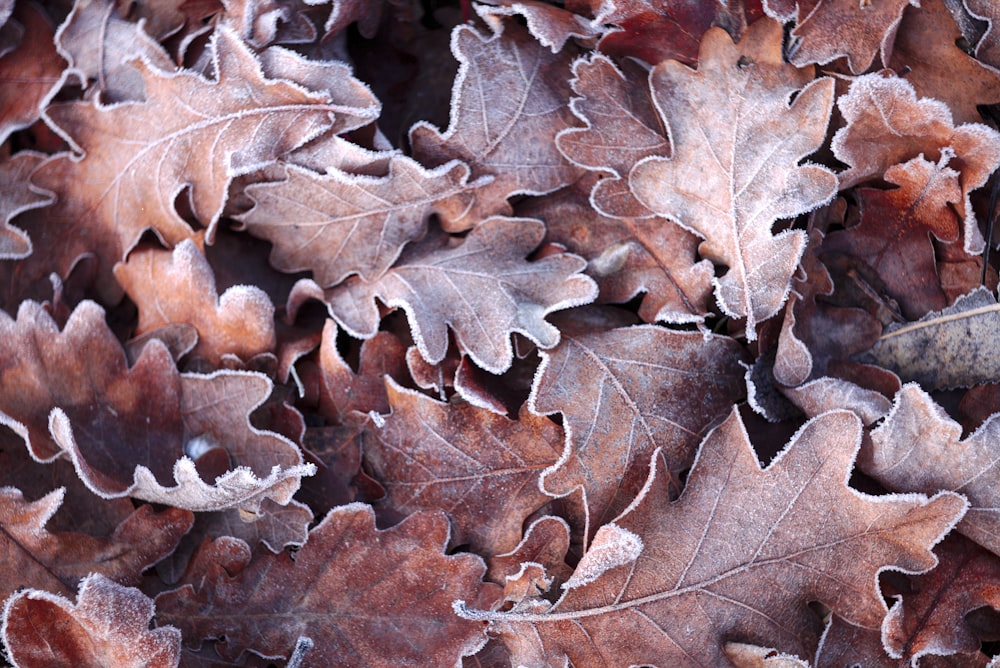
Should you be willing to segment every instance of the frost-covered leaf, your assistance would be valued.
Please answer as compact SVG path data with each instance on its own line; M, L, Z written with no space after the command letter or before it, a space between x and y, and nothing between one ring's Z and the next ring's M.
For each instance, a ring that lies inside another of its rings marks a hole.
M409 320L413 337L424 358L432 364L441 361L447 352L449 327L460 346L479 367L496 374L509 368L513 354L509 334L519 332L543 348L552 348L559 340L559 331L543 319L548 313L593 301L597 290L592 280L579 273L585 263L572 254L557 254L531 262L523 258L541 243L545 228L538 220L495 217L483 221L462 240L435 233L405 249L393 268L372 284L354 276L327 294L332 314L348 332L367 339L374 335L380 322L375 298L390 307L404 309Z
M53 40L53 27L48 17L37 4L20 2L10 22L17 22L23 29L16 47L0 57L0 142L5 142L12 132L28 126L37 121L59 82L66 63L56 50ZM10 47L9 42L2 46Z
M469 229L489 215L510 213L508 198L516 194L544 194L575 181L581 170L568 162L555 145L555 137L562 130L573 125L573 116L569 108L569 73L571 54L566 50L554 55L515 23L507 22L501 32L486 38L470 27L460 27L452 35L452 50L461 65L453 88L451 122L445 133L423 121L411 127L410 140L415 158L425 164L442 165L455 158L469 164L473 178L489 175L493 181L477 189L471 210L462 200L453 213L443 217L444 227L450 231Z
M688 467L705 432L721 420L743 393L743 353L731 338L642 325L601 329L569 313L558 321L564 332L560 345L544 354L531 394L530 409L541 414L561 413L567 429L565 452L560 461L543 475L543 489L555 495L565 495L578 488L584 491L590 533L611 519L633 500L646 478L650 456L657 447L664 452L669 470L665 476Z
M792 217L818 207L834 195L837 180L831 171L818 165L798 165L805 156L819 148L825 134L833 99L833 80L813 80L812 68L798 69L782 60L780 24L764 19L751 26L740 43L735 45L724 30L712 28L702 41L697 72L676 61L661 62L649 75L655 103L669 130L673 151L671 158L649 157L637 163L628 181L639 200L653 212L669 218L703 238L699 254L729 269L716 283L716 300L726 315L747 318L747 337L755 338L755 324L774 315L786 299L791 278L806 243L803 232L788 230L772 236L771 229L776 219Z
M768 467L762 470L736 411L705 439L681 497L671 504L669 485L659 457L654 457L646 487L627 511L597 532L596 545L604 532L609 542L607 561L586 564L586 575L570 586L588 561L585 556L556 604L541 612L488 612L459 607L462 617L489 621L493 631L501 632L515 661L525 665L572 665L582 667L618 665L724 665L722 641L732 638L799 656L811 656L820 632L820 619L808 612L807 603L817 600L852 622L877 626L888 610L877 588L877 575L886 568L922 573L937 564L930 549L961 517L967 505L959 495L944 491L932 498L914 494L871 497L852 490L846 484L861 438L861 424L852 413L834 411L808 422Z
M416 392L407 390L390 381L386 383L391 412L366 428L362 449L371 474L386 487L387 499L379 502L400 517L422 510L444 509L450 517L454 532L451 540L454 545L469 545L471 550L484 555L494 555L512 550L521 539L521 527L527 517L552 499L540 489L540 474L559 459L564 438L561 428L551 421L522 409L517 421L471 405L443 404Z
M562 8L539 0L482 0L483 4L473 6L480 17L490 25L494 32L501 30L503 25L501 17L519 15L524 17L530 33L543 45L551 49L553 53L558 53L571 38L592 38L602 33L601 28L584 17Z
M275 183L253 184L245 190L256 206L239 217L249 232L273 243L271 262L277 269L288 272L310 270L321 287L332 287L352 274L369 281L376 281L389 270L406 244L425 236L429 216L442 212L437 203L451 199L451 207L463 197L470 198L473 187L468 181L469 167L454 160L434 170L427 170L409 158L398 156L391 159L388 174L383 177L347 174L331 168L324 175L288 164L288 180Z
M10 660L19 668L48 668L54 666L73 666L79 668L102 668L109 666L124 668L173 668L179 664L181 649L181 632L170 626L148 629L154 614L154 602L137 589L121 586L99 574L92 574L80 583L76 605L62 596L42 590L30 589L20 592L9 600L4 608L2 635Z
M496 592L479 581L484 568L480 559L468 553L449 557L442 552L448 540L448 523L442 514L419 513L387 531L376 530L372 510L361 503L337 507L311 532L307 543L294 555L263 555L251 562L245 543L223 538L205 546L194 564L190 578L193 583L156 597L157 620L181 628L187 645L198 648L204 639L226 637L214 646L223 658L235 659L247 650L272 658L288 658L300 636L313 639L307 665L455 665L462 656L472 654L486 642L483 625L458 618L451 610L452 600L468 597L490 603Z
M22 212L50 203L52 198L31 189L28 182L28 176L44 159L44 155L36 152L25 151L14 155L0 163L0 260L20 259L32 254L32 245L29 237L25 232L11 224L11 220Z

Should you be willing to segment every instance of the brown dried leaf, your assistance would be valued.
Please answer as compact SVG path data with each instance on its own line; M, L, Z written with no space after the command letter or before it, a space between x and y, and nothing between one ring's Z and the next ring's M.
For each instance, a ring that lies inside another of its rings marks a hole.
M352 274L375 282L389 270L406 244L421 239L426 233L429 216L445 211L438 204L447 199L451 207L475 187L468 183L469 167L454 160L433 170L426 170L410 158L395 155L390 161L388 174L384 177L347 174L331 167L324 176L291 164L287 166L288 179L280 182L249 185L245 192L254 201L254 208L238 217L250 233L272 242L271 264L277 269L287 272L310 270L321 287L333 287Z
M582 488L588 513L588 535L622 511L633 499L647 477L649 458L657 447L664 450L669 475L689 467L702 436L729 412L731 405L743 397L744 356L739 345L729 337L677 331L647 325L600 330L571 313L558 320L564 336L557 348L543 354L529 404L532 411L544 415L561 412L567 432L565 452L559 463L543 475L543 489L558 497Z
M315 26L306 15L302 14L302 3L295 0L221 0L225 8L219 24L228 26L256 49L263 49L272 44L306 44L314 41L317 35Z
M45 526L63 502L65 491L62 487L33 502L25 501L20 490L12 487L1 487L0 494L0 560L5 566L0 573L0 600L5 600L22 587L43 589L69 595L80 580L90 573L99 573L120 583L138 586L143 571L173 552L182 537L192 527L193 515L188 511L170 508L156 514L150 505L142 505L119 523L109 535L97 537L75 532L50 532Z
M0 260L15 260L30 256L33 250L31 240L25 232L11 224L12 219L22 212L43 206L51 202L51 197L31 189L28 180L30 173L46 158L42 154L30 151L24 151L14 155L0 163L0 241Z
M0 57L0 143L5 142L11 133L32 124L39 119L45 106L59 84L66 64L53 43L53 27L43 10L37 4L24 2L18 4L12 20L23 26L23 34L17 47L12 51Z
M557 254L530 263L523 258L541 243L545 226L538 220L494 217L481 222L461 241L435 233L405 249L393 268L372 284L354 276L326 295L332 314L349 333L360 338L372 338L380 320L375 298L392 308L400 307L406 312L415 342L424 358L434 365L446 356L450 326L460 347L480 367L497 375L511 366L513 353L509 334L519 332L543 348L551 348L559 342L559 331L543 319L548 313L593 301L597 291L594 281L578 273L583 267L583 259L570 254Z
M154 615L154 602L136 589L121 586L99 574L93 574L81 581L76 605L63 597L46 591L32 589L20 592L9 600L4 608L2 636L11 660L20 668L48 668L54 666L72 666L80 668L103 668L111 665L122 668L171 668L178 665L181 652L181 632L174 627L161 627L150 630L149 625Z
M859 468L892 490L908 492L925 492L945 489L963 493L969 500L970 508L957 530L996 554L1000 554L1000 490L995 482L998 470L997 448L1000 443L1000 418L990 418L975 432L961 441L962 428L916 384L909 383L898 393L892 410L881 426L872 432L872 444L864 448L858 462Z
M916 320L931 311L945 308L947 302L939 279L931 237L946 242L958 241L962 222L954 210L963 198L958 172L947 165L954 155L950 149L944 149L937 164L920 157L889 168L885 174L885 181L900 187L889 191L861 188L855 190L859 201L861 223L846 230L831 233L822 246L824 252L832 251L845 253L864 262L878 274L888 295L898 303L904 316L910 320Z
M139 310L139 321L135 332L138 336L169 325L188 324L197 330L198 342L191 354L206 360L211 367L218 368L226 356L235 356L245 362L262 353L274 351L276 343L274 324L274 307L266 294L253 284L230 287L220 297L211 266L193 241L185 239L172 250L146 249L133 251L125 263L116 264L113 274Z
M657 107L669 128L674 151L671 158L649 157L636 164L628 180L637 198L654 213L666 216L705 239L698 249L701 255L729 269L716 283L716 298L723 311L734 318L747 317L747 339L755 339L755 324L776 314L787 297L790 280L805 246L805 234L789 230L772 237L771 228L776 219L796 216L815 208L831 198L836 190L836 177L825 167L797 163L820 146L826 131L833 98L833 80L813 80L812 68L798 69L784 62L781 50L781 25L764 19L751 26L737 46L724 30L712 28L703 39L697 73L676 61L665 61L652 70L650 79ZM788 97L798 90L795 101L789 106Z
M856 0L800 0L794 4L797 11L794 15L796 24L790 35L795 41L791 47L789 60L798 67L814 63L825 64L846 55L850 70L857 75L869 68L878 53L884 63L888 61L903 12L908 4L919 5L915 0L892 0L860 3ZM784 14L783 10L775 11L768 6L782 3L763 1L771 16Z
M888 326L871 349L855 356L858 361L879 366L894 372L905 382L915 381L928 390L967 387L977 384L1000 381L1000 358L993 347L980 343L992 340L1000 325L1000 307L992 293L981 287L955 301L953 305L938 312L932 312L915 322L895 324Z
M147 343L134 366L127 368L124 352L103 320L105 314L95 303L85 302L72 313L62 333L38 304L24 301L15 322L0 311L0 336L10 344L0 351L0 368L5 382L0 386L0 421L22 437L36 461L50 461L64 453L72 461L82 479L93 492L106 498L129 496L195 510L219 510L238 506L252 513L266 497L285 504L298 487L300 477L311 473L312 467L303 465L299 449L283 436L251 427L248 415L270 395L272 384L264 375L221 370L209 376L179 374L166 348L158 342ZM192 460L213 447L223 447L234 467L210 485L201 479ZM178 486L163 486L173 480Z
M732 639L809 657L818 639L819 618L808 614L806 604L817 599L852 622L877 626L887 611L876 585L878 573L888 568L921 573L937 563L930 549L965 512L966 502L957 494L867 496L845 485L863 432L855 415L837 410L808 422L768 467L762 470L736 411L705 439L680 499L671 504L668 478L657 474L663 462L654 456L649 479L640 496L616 521L601 528L558 601L544 612L508 613L458 609L465 618L490 621L492 631L501 631L515 661L525 665L572 665L581 667L617 665L724 665L722 641Z
M1000 163L1000 134L985 125L970 122L955 127L949 107L938 100L926 98L917 99L915 89L905 79L885 77L874 74L855 78L847 94L838 98L838 107L847 124L836 132L831 145L836 157L851 167L839 175L841 189L846 189L868 179L879 178L893 165L903 163L922 155L932 162L941 159L944 149L951 148L956 156L949 166L958 171L962 197L958 203L959 216L964 220L965 250L973 255L982 251L983 242L968 195L983 184Z
M609 218L597 212L587 200L588 179L582 179L578 184L517 208L517 214L545 221L548 231L547 240L565 246L568 251L581 256L588 261L586 273L596 281L600 290L598 301L602 303L625 303L644 292L638 315L646 322L702 322L707 313L714 269L708 260L696 261L697 236L660 217L636 218Z
M56 268L63 277L81 253L93 252L101 259L102 293L121 294L110 277L111 269L138 241L144 230L151 228L169 246L193 236L193 230L176 212L173 201L187 188L190 208L201 224L214 228L222 212L228 186L233 176L255 170L331 127L341 107L325 94L308 92L297 85L265 79L255 56L233 33L218 29L211 44L217 80L210 81L190 72L168 74L141 60L136 63L146 89L147 101L104 106L98 102L73 102L48 106L46 116L84 155L61 154L43 164L32 176L34 183L58 194L58 204L44 210L45 243L63 264Z
M386 531L376 530L373 511L363 504L352 504L332 510L315 529L293 560L287 555L263 555L252 562L245 543L223 538L204 546L188 577L194 583L157 596L157 621L180 627L188 645L198 648L204 639L225 635L226 641L214 644L221 657L232 660L247 650L269 657L289 657L298 637L312 638L314 646L307 656L310 665L455 665L461 657L476 652L486 641L482 625L460 619L451 612L451 601L467 596L489 603L496 591L481 584L482 561L471 553L447 557L442 551L448 540L448 523L442 514L421 513Z
M791 655L780 653L773 649L742 643L727 642L724 647L726 657L736 668L809 668L809 664Z
M503 17L518 15L524 16L529 32L544 46L550 48L553 53L558 53L569 40L574 37L586 39L601 35L602 29L584 17L562 8L539 0L482 0L483 4L478 4L473 7L495 34L503 30Z
M573 117L568 105L570 89L568 80L571 55L569 50L554 55L515 23L507 22L502 31L487 38L469 27L459 27L452 35L452 50L461 65L453 88L451 121L445 133L425 122L416 123L409 132L415 158L424 164L441 165L457 158L469 164L473 178L491 175L492 181L476 190L474 203L469 207L465 194L442 219L446 231L468 230L489 215L511 213L507 198L516 194L546 194L576 180L582 171L568 162L555 145L555 138L560 131L572 125Z
M523 409L516 420L467 404L443 404L388 380L386 384L391 413L371 423L365 432L362 450L371 474L386 488L387 498L382 502L399 518L418 511L446 509L452 524L451 546L468 544L471 551L484 555L496 555L512 550L520 540L524 520L552 499L540 489L539 481L542 471L554 465L560 457L564 436L561 428L547 418L535 416Z

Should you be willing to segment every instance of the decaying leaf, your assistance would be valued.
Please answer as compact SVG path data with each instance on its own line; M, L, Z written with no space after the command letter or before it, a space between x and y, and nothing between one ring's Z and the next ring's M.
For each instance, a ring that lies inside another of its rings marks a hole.
M705 439L681 497L673 504L660 457L654 457L646 487L625 513L600 529L557 603L540 612L494 612L457 608L464 618L490 621L491 632L500 634L515 660L524 665L560 665L568 662L581 667L617 665L724 665L722 639L733 639L808 657L820 633L819 618L806 615L806 603L817 599L854 623L878 626L887 608L876 587L877 574L887 568L923 573L937 563L930 549L962 517L967 503L958 495L945 491L932 498L916 495L871 497L848 488L846 482L861 439L861 424L852 413L833 411L808 422L768 467L762 471L736 411ZM602 547L604 557L587 559Z
M399 518L425 509L444 509L452 521L454 545L468 544L472 550L482 555L496 555L513 549L521 539L521 528L525 519L552 499L540 489L540 474L559 459L564 438L560 427L547 418L535 416L523 409L516 421L471 405L443 404L413 391L407 391L389 380L387 390L391 412L383 418L370 424L364 435L363 452L372 475L385 486L387 497L384 502Z
M582 488L588 512L589 534L614 517L630 503L645 481L650 455L659 447L665 455L668 469L666 476L689 467L702 436L725 416L744 391L742 353L732 340L718 335L705 339L699 332L677 332L653 326L617 327L601 331L567 315L559 321L564 331L562 342L551 351L545 353L531 394L531 410L544 415L560 412L567 428L565 452L559 462L542 476L545 491L560 496Z
M424 359L433 364L445 358L450 327L459 345L478 366L493 373L502 373L512 362L511 332L521 333L543 348L552 348L559 340L559 331L543 319L548 313L593 301L597 290L592 280L578 273L585 263L572 254L556 254L530 263L523 258L541 243L545 226L538 220L495 217L481 222L460 243L445 234L433 234L405 249L393 268L372 284L354 276L330 292L328 298L332 314L349 333L366 339L374 335L380 321L375 298L390 307L404 309L409 320L413 337Z
M469 229L480 220L493 214L510 214L507 198L520 193L545 194L570 183L579 176L580 170L566 160L555 144L556 134L573 124L573 116L568 106L570 53L566 50L554 55L513 22L507 22L500 33L485 37L470 27L461 27L452 34L452 51L461 64L453 91L451 123L444 133L426 123L417 123L409 132L415 158L426 164L441 165L453 159L463 160L471 167L473 177L492 176L492 182L477 189L472 209L463 202L453 213L443 216L444 228L450 231Z
M921 388L912 383L904 386L897 395L893 408L882 425L872 432L872 445L863 449L858 467L892 490L904 492L926 492L930 490L951 490L966 495L970 504L970 510L956 528L962 533L995 553L1000 555L1000 492L995 480L1000 473L997 453L1000 418L990 418L974 433L961 440L962 427L950 418Z
M479 582L484 568L479 558L469 554L446 556L442 551L448 541L448 524L442 514L421 513L386 531L375 530L374 513L365 504L350 504L331 511L292 560L288 555L263 555L252 562L246 543L223 538L205 546L193 566L192 583L156 597L157 621L180 627L187 645L198 648L204 639L225 636L225 642L214 643L222 658L235 659L247 650L272 658L288 658L299 636L313 639L314 646L308 655L309 665L455 665L462 656L476 652L486 641L482 626L451 614L451 601L469 597L489 603L495 592Z
M803 232L788 230L772 236L774 220L798 215L818 207L834 195L837 179L829 169L816 165L799 165L800 160L820 146L827 127L833 96L833 80L813 80L812 68L798 69L782 60L780 23L760 20L751 27L737 46L722 29L711 29L703 38L697 72L675 61L664 61L649 75L655 103L669 129L673 152L670 158L650 157L639 162L630 173L629 183L639 200L653 212L669 218L703 238L699 253L729 270L715 282L717 301L726 315L747 318L747 338L754 339L756 324L776 314L787 297L790 280L805 245ZM790 106L788 97L797 92Z
M956 300L954 304L943 310L929 313L917 321L890 325L870 350L855 356L858 361L877 365L895 372L904 382L915 381L927 389L947 389L1000 381L1000 359L992 346L979 345L979 342L991 340L1000 326L1000 308L994 295L987 289L981 287Z
M50 196L31 190L28 184L28 176L44 159L44 155L36 152L24 151L0 162L0 261L18 259L28 256L32 253L32 245L29 237L24 231L10 224L13 218L24 211L42 206L51 202Z
M11 132L30 125L39 119L44 107L60 82L65 62L56 49L53 39L53 28L49 19L38 5L31 3L19 3L12 20L18 22L23 28L19 44L11 51L0 57L0 142L5 142Z
M190 354L204 358L214 367L218 367L228 356L244 362L260 354L274 351L276 340L274 325L274 308L268 296L258 286L248 285L233 286L219 296L211 266L192 240L184 240L171 251L156 249L144 249L133 251L126 262L116 265L114 272L123 289L139 308L139 321L135 334L141 335L169 325L185 324L195 327L199 341Z
M31 589L20 592L9 600L4 608L2 635L11 660L20 668L47 668L53 666L73 666L83 668L100 668L111 665L123 668L173 668L179 664L181 649L181 632L173 627L148 628L154 613L153 601L136 589L121 586L99 574L93 574L81 581L76 605L63 597L43 590Z

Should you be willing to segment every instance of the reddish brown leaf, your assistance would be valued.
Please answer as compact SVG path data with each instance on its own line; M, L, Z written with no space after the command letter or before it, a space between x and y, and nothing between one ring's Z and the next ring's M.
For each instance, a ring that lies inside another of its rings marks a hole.
M722 29L711 29L703 39L697 73L676 61L665 61L652 70L650 79L656 105L669 128L673 151L672 158L650 157L638 162L628 180L638 199L653 212L668 217L704 238L699 254L729 269L716 283L716 298L723 312L735 318L747 317L747 339L755 339L755 324L774 315L786 299L791 278L805 245L805 235L797 230L771 234L775 219L796 216L819 206L834 195L837 179L828 169L815 165L798 165L801 159L818 148L825 133L832 103L833 80L812 81L812 68L798 69L784 62L781 50L781 25L766 19L752 25L737 46ZM794 91L800 91L790 107L787 100Z
M110 281L110 270L137 242L143 231L151 228L170 246L194 235L192 229L176 212L173 201L187 188L190 208L199 222L212 228L221 215L229 182L235 175L254 170L329 128L340 108L325 94L311 93L289 83L265 79L256 58L240 40L228 30L219 30L213 40L214 68L219 77L212 82L190 72L165 73L142 61L135 63L145 85L147 101L105 106L97 102L73 102L49 106L45 116L80 149L84 157L62 154L46 162L32 176L34 183L58 194L58 204L45 210L46 242L62 261L72 263L81 253L94 252L101 260L102 292L113 295L118 289ZM65 276L71 264L57 268ZM245 145L243 140L251 135L256 141ZM190 154L200 155L200 160L190 160ZM80 234L85 223L87 234Z
M54 666L72 666L82 668L103 668L107 666L126 668L171 668L178 665L181 649L181 633L174 627L147 628L154 614L154 603L138 590L119 585L96 573L81 581L76 605L59 595L34 589L23 591L10 599L4 609L2 635L11 660L20 668L48 668Z
M883 2L860 3L856 0L805 0L794 3L797 12L793 12L796 24L790 35L795 41L790 49L790 61L799 66L816 63L823 64L845 56L851 71L857 75L868 69L878 53L884 63L888 61L903 12L908 4L919 6L914 0L890 0ZM776 12L770 5L782 5L786 3L763 1L772 16L784 14L784 7Z
M389 381L386 385L391 413L369 424L361 449L372 474L386 488L387 496L384 502L398 518L418 511L444 509L453 523L452 546L469 544L472 551L485 555L496 555L512 550L521 539L522 525L527 517L552 499L539 488L540 473L559 459L564 439L562 429L550 420L522 410L516 421L471 405L441 403Z
M521 333L543 348L552 348L559 340L559 331L543 319L547 313L593 301L597 289L592 280L579 274L584 262L576 255L560 254L529 263L523 258L541 243L545 226L538 220L495 217L482 222L458 243L448 235L434 234L406 248L393 268L377 281L370 284L354 276L327 294L332 314L348 332L363 339L373 337L380 321L375 298L388 306L406 311L415 343L426 360L433 364L443 360L448 346L448 327L452 329L460 347L479 367L496 374L505 371L512 362L511 332Z
M40 118L44 107L60 82L65 62L57 52L53 40L53 28L48 18L38 5L24 2L18 5L12 20L17 22L24 28L18 46L12 51L0 57L0 142L6 141L11 132L29 126Z
M118 582L133 585L141 583L141 572L172 553L182 536L192 527L193 517L190 512L173 508L155 514L150 505L143 505L130 514L108 535L98 537L72 532L50 532L44 527L63 502L66 490L58 489L33 502L25 501L20 490L4 486L0 491L0 561L5 565L0 575L0 600L4 600L22 587L43 589L68 595L88 573L99 573Z
M565 9L547 3L541 0L483 0L484 4L478 4L474 6L480 17L489 24L494 33L503 29L503 17L518 15L523 16L530 32L542 45L551 49L553 53L558 53L571 37L592 38L601 34L601 29L592 22L581 16Z
M294 555L264 555L249 564L249 551L243 542L222 538L204 547L189 576L194 583L157 596L157 621L180 627L188 645L198 648L204 639L225 635L226 641L215 644L222 658L234 659L248 649L265 656L287 658L299 637L311 638L315 646L307 655L309 665L453 665L482 646L486 639L481 624L460 619L451 611L452 600L469 597L489 603L496 591L481 584L482 560L470 554L447 556L441 552L448 541L448 524L442 514L420 513L387 531L376 531L372 509L360 503L335 508L310 534L308 542Z
M469 168L455 160L433 170L427 170L409 158L398 156L391 159L388 175L379 178L347 174L331 168L324 176L289 164L287 180L277 183L253 184L245 192L254 201L254 208L239 217L250 233L272 242L271 264L279 270L289 272L311 270L317 282L324 287L330 287L355 274L368 281L376 281L389 270L406 244L425 236L429 216L442 212L437 203L447 199L452 207L474 188L468 182Z
M892 490L908 492L923 492L945 489L962 493L969 499L970 509L956 529L996 554L1000 554L1000 492L994 481L998 465L997 448L1000 441L1000 418L990 418L973 434L961 441L962 428L916 384L906 384L897 396L893 409L880 427L872 432L872 446L866 445L859 460L859 468Z
M263 49L272 44L301 44L313 42L317 36L316 28L310 19L302 13L302 3L295 0L224 0L225 10L221 18L220 24L231 28L246 41L256 49Z
M274 350L276 343L274 327L274 308L268 296L258 287L251 285L233 286L219 296L211 266L192 240L183 240L172 252L158 249L146 249L133 251L126 262L116 265L114 273L122 287L139 309L139 321L135 334L140 335L169 325L188 324L198 331L198 342L191 354L205 359L212 368L219 368L227 358L235 357L237 361L247 362L256 355Z
M846 230L832 233L823 244L823 250L846 253L864 262L878 274L888 295L898 303L904 316L909 320L916 320L930 311L944 308L947 304L938 276L931 236L946 242L953 242L959 239L961 220L955 215L954 206L963 199L958 172L947 166L953 154L946 148L937 164L920 157L889 168L884 179L900 188L888 191L864 188L856 191L860 201L861 223Z
M567 429L565 453L559 463L543 475L543 489L559 497L579 488L584 491L590 534L627 507L644 482L651 453L658 447L664 450L670 474L691 465L697 445L708 429L717 424L743 395L744 356L739 346L729 337L675 331L649 325L600 330L568 315L559 321L564 331L563 341L553 350L542 354L543 360L532 391L530 409L543 415L561 412Z
M833 615L822 639L815 661L815 668L842 668L846 666L862 666L866 668L910 668L914 665L909 661L893 659L885 652L880 628L865 628L852 625ZM954 654L947 656L926 655L922 657L919 663L920 668L995 668L995 664L984 654L978 651L970 654Z
M475 201L470 210L464 196L448 215L442 216L444 227L450 231L469 229L491 214L510 214L507 198L516 194L544 194L575 181L581 171L566 160L556 147L554 140L559 131L571 126L573 117L568 105L570 52L552 54L515 23L507 22L502 32L486 38L469 27L457 28L452 39L452 51L461 64L453 90L451 123L444 133L424 122L411 127L410 138L415 158L426 164L441 165L456 158L468 163L473 177L491 176L493 180L475 191Z
M723 665L722 639L734 639L802 656L811 656L819 632L819 618L807 614L806 603L817 599L854 623L878 625L887 610L875 584L878 572L890 568L916 572L931 569L937 562L930 549L964 513L967 504L960 496L945 491L930 499L916 495L868 497L845 485L861 438L861 424L852 413L832 411L806 424L767 469L762 470L736 412L705 440L680 498L672 504L668 479L657 471L664 464L655 457L643 493L616 521L601 528L558 601L542 612L504 613L461 609L463 617L490 621L492 631L502 633L515 661L525 665L559 665L568 662L580 667L618 665Z
M518 580L526 564L531 563L539 566L544 570L546 578L560 584L570 577L572 570L565 560L570 544L570 528L564 519L556 516L546 515L534 521L525 531L522 540L514 549L507 553L489 557L487 561L488 568L486 579L505 586L505 600L512 601L511 590L507 583Z
M22 212L42 206L51 202L51 198L44 194L31 190L28 184L28 176L44 159L43 155L35 152L23 151L0 163L0 240L0 261L18 259L29 256L33 251L31 241L26 233L11 224L12 219Z

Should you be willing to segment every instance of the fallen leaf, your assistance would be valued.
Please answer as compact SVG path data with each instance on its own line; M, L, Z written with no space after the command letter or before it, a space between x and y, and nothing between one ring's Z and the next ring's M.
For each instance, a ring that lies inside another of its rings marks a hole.
M406 313L416 345L425 359L433 365L445 358L450 326L460 347L480 367L492 373L502 373L512 362L511 332L519 332L543 348L551 348L559 342L559 331L543 319L548 313L593 301L597 289L592 280L578 273L584 267L581 258L570 254L557 254L530 263L523 258L541 243L545 226L538 220L495 217L483 221L461 241L442 234L432 234L405 249L395 266L372 284L354 276L327 294L332 315L351 334L365 339L374 336L380 319L375 303L376 298L391 308L401 307Z
M30 151L24 151L14 155L0 163L0 221L0 261L21 259L30 255L33 250L30 238L24 231L12 225L11 221L22 212L51 203L51 198L47 195L31 189L28 184L29 175L45 158L43 154Z
M317 36L316 28L312 22L302 11L302 3L295 0L222 0L225 9L220 24L229 27L255 49L262 49L273 44L307 44L314 41Z
M29 589L19 593L8 601L4 608L2 636L11 660L20 668L46 668L52 666L76 666L82 668L100 668L111 665L123 668L171 668L178 665L181 651L181 635L178 629L171 627L148 628L154 613L154 603L137 589L121 586L99 574L93 574L81 581L76 604L44 590Z
M65 497L65 489L56 489L35 501L27 502L18 488L2 487L0 491L0 553L5 566L0 576L0 600L4 600L23 587L70 594L79 581L91 573L97 573L124 584L139 585L143 571L169 555L192 525L193 517L190 512L173 508L156 513L149 504L139 507L114 528L110 535L92 536L76 532L50 532L46 527L49 520L61 506Z
M557 497L582 488L588 513L588 540L597 527L611 520L633 500L646 478L649 459L655 449L663 449L669 476L690 466L699 442L707 431L721 420L744 392L741 348L727 337L675 331L650 325L610 328L602 332L568 314L559 321L564 332L562 342L550 352L543 352L529 404L532 411L544 415L560 412L567 429L564 457L542 476L542 487ZM699 392L691 392L690 387L700 387Z
M1000 308L994 295L981 287L956 300L954 304L943 310L929 313L918 321L889 325L870 350L853 356L857 361L876 365L895 372L905 382L915 381L928 390L967 387L980 383L997 382L1000 378L1000 362L991 346L981 346L978 342L991 340L1000 325Z
M495 590L480 583L482 560L471 554L448 556L441 552L448 541L448 524L442 514L421 513L386 531L376 530L373 511L363 504L351 504L334 509L311 533L307 543L294 555L263 555L251 562L245 542L222 538L204 547L189 578L196 583L156 596L157 621L179 626L188 645L198 649L204 639L225 636L225 641L214 644L222 658L234 660L247 650L272 658L288 658L298 637L311 638L315 646L308 654L309 665L414 664L453 666L463 656L474 653L486 642L482 624L461 619L450 612L452 599L470 597L488 602Z
M0 57L0 142L6 142L12 132L29 126L40 118L44 108L60 83L66 63L57 51L53 39L53 28L47 15L36 3L20 3L11 19L23 27L23 33L16 48Z
M564 438L561 428L547 418L535 416L523 409L515 421L471 405L444 404L388 381L386 385L391 413L368 424L362 446L365 461L372 475L385 486L387 495L376 507L390 510L397 519L422 510L445 509L452 523L451 545L467 545L474 552L487 556L511 551L520 541L524 520L552 499L539 488L540 474L559 460Z
M945 491L932 498L916 495L870 497L845 485L861 439L861 424L852 413L833 411L808 422L768 467L762 470L736 412L705 439L681 497L671 504L670 484L657 472L664 463L654 456L648 481L639 497L621 516L598 531L590 551L564 586L563 597L542 613L507 613L456 607L464 618L490 622L491 631L501 631L515 661L525 665L557 665L569 662L580 668L613 664L723 665L723 640L731 638L801 656L810 656L819 636L819 618L805 614L808 601L818 600L852 622L877 626L887 611L875 583L878 573L888 568L920 573L937 564L930 549L966 512L963 498ZM587 558L603 546L604 560Z
M552 54L515 23L506 22L502 31L487 38L470 27L460 27L452 35L452 50L460 65L453 90L451 123L444 133L422 121L411 128L409 137L415 159L425 164L442 165L455 158L467 162L475 179L490 175L493 181L478 188L471 209L464 200L455 206L456 211L442 216L443 228L454 232L469 229L490 215L511 213L507 198L517 194L546 194L577 180L581 170L568 162L556 147L554 139L561 130L571 126L573 117L568 105L570 89L568 80L571 52Z
M238 361L249 362L254 356L275 350L274 308L268 296L255 285L234 286L219 295L211 266L192 240L185 239L171 251L157 249L140 249L131 253L127 261L115 266L114 273L122 288L139 309L139 322L134 333L141 335L169 325L186 324L194 327L198 334L198 342L191 354L205 359L211 367L218 368L226 358L236 357Z
M809 664L791 655L780 653L773 649L746 644L729 642L724 647L726 658L738 668L809 668Z
M962 428L916 384L909 383L897 394L893 408L881 426L871 432L872 444L863 448L858 467L892 490L907 492L926 492L930 490L951 490L966 495L970 504L969 511L955 529L995 553L1000 555L1000 499L994 479L997 473L996 445L1000 431L1000 419L990 418L974 433L961 440Z
M410 158L398 156L390 159L388 174L384 177L351 175L332 168L324 175L292 165L287 166L288 179L284 181L249 185L244 192L254 201L255 207L239 217L249 233L272 242L271 264L277 269L287 272L310 270L321 287L332 287L354 274L368 281L377 281L389 270L407 244L421 239L427 232L427 221L432 214L444 212L438 205L443 200L450 200L450 205L471 193L475 185L468 183L469 167L453 160L433 170L426 170Z
M754 340L756 324L776 314L787 297L790 280L805 246L805 234L790 229L772 237L771 228L777 218L793 217L815 208L831 198L836 190L836 176L820 165L798 165L799 161L820 146L828 123L833 95L832 79L813 80L812 68L798 69L782 61L780 24L764 19L751 26L737 46L721 28L708 31L703 39L697 73L676 61L665 61L652 70L650 81L657 107L669 128L673 152L671 158L649 157L636 164L628 180L638 199L653 212L671 219L704 239L698 250L702 256L729 269L716 283L716 299L724 313L734 318L747 317L747 339ZM789 107L788 97L798 90L795 100ZM709 117L702 110L713 109Z
M565 9L537 0L483 0L483 4L474 5L476 12L489 25L495 34L503 29L502 17L518 15L524 17L529 31L542 45L549 48L554 53L558 53L571 38L589 39L600 35L603 31L586 18Z

